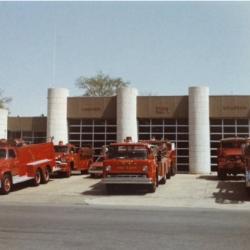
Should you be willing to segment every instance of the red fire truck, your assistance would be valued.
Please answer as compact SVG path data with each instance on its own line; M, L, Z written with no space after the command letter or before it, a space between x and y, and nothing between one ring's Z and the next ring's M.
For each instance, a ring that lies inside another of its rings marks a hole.
M176 163L176 153L175 149L174 144L167 140L159 140L153 139L155 140L148 140L140 141L149 144L153 151L156 157L158 164L158 173L159 177L158 178L160 183L165 184L166 180L169 179L176 174L177 170Z
M156 188L158 185L158 166L157 161L152 148L148 143L129 143L126 142L122 143L114 143L110 144L106 157L103 163L103 177L102 182L106 185L107 193L112 192L115 186L123 184L127 184L144 185L148 187L151 192L155 192Z
M220 141L220 145L217 152L218 162L217 169L218 179L222 180L226 178L227 174L231 174L235 175L240 174L244 174L245 172L245 165L243 153L243 146L246 142L246 138L234 137L232 138L227 138L223 139Z
M33 185L37 186L41 183L47 183L50 177L50 173L52 173L55 166L55 154L52 142L50 143L34 144L26 145L22 143L16 143L16 141L11 141L1 140L0 143L0 189L2 194L7 194L10 192L13 185L22 182L29 180L32 180Z
M250 139L248 139L244 145L243 148L243 152L245 167L245 184L246 190L249 196L250 194Z
M74 145L70 144L63 144L61 141L58 145L54 145L55 152L56 156L56 167L55 172L61 174L66 177L70 177L71 176L71 172L72 170L81 171L81 174L88 173L88 171L89 167L92 162L92 155L93 153L91 148L89 147L83 147L79 149L77 149Z

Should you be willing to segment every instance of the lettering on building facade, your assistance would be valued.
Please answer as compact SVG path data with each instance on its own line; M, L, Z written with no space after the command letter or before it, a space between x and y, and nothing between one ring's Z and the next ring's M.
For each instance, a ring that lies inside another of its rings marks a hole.
M169 108L166 106L156 106L155 108L155 112L158 114L168 114L169 112Z

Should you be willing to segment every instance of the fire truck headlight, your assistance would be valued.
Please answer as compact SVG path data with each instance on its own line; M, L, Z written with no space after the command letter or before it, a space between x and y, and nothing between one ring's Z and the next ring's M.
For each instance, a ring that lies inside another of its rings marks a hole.
M111 166L109 165L108 166L107 165L105 169L107 172L111 171Z
M148 170L148 166L143 166L142 170L143 172L147 172Z

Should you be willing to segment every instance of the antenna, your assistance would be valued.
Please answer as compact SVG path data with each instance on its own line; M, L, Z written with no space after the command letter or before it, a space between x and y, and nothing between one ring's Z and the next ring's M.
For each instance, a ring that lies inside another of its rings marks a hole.
M54 87L55 84L55 79L56 63L56 53L57 37L57 28L55 23L54 26L54 34L53 47L52 62L52 83Z

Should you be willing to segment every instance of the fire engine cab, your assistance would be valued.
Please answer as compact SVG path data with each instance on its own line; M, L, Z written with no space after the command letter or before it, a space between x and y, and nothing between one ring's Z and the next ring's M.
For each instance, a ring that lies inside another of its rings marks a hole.
M245 165L243 153L243 146L246 142L246 138L234 137L232 138L227 138L223 139L220 141L220 145L217 152L218 162L217 169L218 179L222 180L226 178L227 174L231 174L236 175L241 173L244 174L245 172Z
M113 143L109 145L107 155L106 153L106 158L103 163L103 177L102 181L105 185L108 193L112 192L115 186L123 184L128 184L144 185L149 188L150 192L155 192L156 188L158 185L158 167L156 158L152 149L148 143L131 143L126 142L122 143Z

